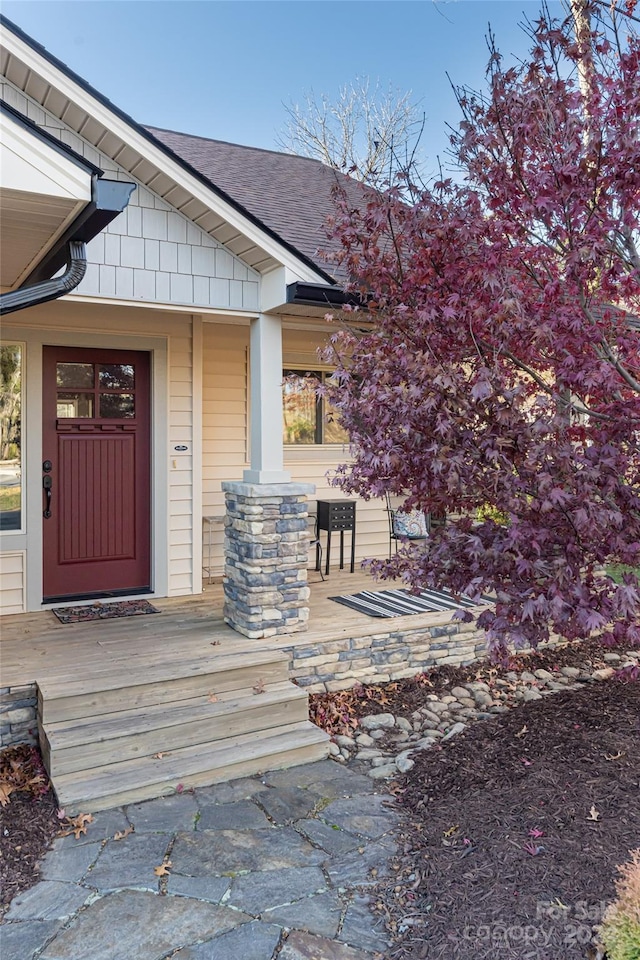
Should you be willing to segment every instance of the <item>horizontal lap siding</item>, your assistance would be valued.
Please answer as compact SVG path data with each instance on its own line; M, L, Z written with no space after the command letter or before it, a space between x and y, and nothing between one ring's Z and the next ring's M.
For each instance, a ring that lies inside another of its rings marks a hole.
M181 455L170 458L169 489L169 595L185 595L193 592L193 491L192 455ZM181 330L181 335L174 335L170 340L169 387L169 431L171 444L186 444L193 450L193 356L191 332L186 323ZM176 526L180 518L182 527Z
M389 547L388 526L386 510L380 500L365 501L357 498L356 515L356 563L368 558L388 556ZM331 486L326 474L347 457L340 452L333 452L336 448L329 448L324 456L321 449L317 459L302 461L295 461L285 456L285 468L291 472L293 481L299 482L314 483L316 487L315 498L323 500L338 499L355 499L355 497L342 493L339 488ZM336 563L337 547L332 542L332 563ZM349 533L345 537L345 543L350 543ZM326 535L322 533L321 537L324 545Z
M245 327L205 323L203 327L203 516L224 514L224 496L221 490L221 481L241 479L247 465L248 384L247 357L250 331ZM204 531L204 551L206 559L209 531L212 539L212 566L214 575L221 575L223 568L223 524L216 523Z
M0 615L22 613L25 608L25 588L24 552L20 551L0 553Z
M330 484L327 474L334 471L338 464L348 460L348 448L335 446L318 446L308 447L285 447L285 468L291 472L293 481L316 484L316 499L352 499ZM356 557L357 563L366 558L388 556L389 546L387 513L381 500L366 501L358 499L356 511ZM295 368L312 370L323 366L318 357L318 352L326 338L320 332L299 330L285 330L283 336L283 353L284 365Z

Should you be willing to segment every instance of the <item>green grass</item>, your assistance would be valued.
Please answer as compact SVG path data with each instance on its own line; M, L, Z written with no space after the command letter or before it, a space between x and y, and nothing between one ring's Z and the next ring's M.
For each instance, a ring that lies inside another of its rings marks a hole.
M0 487L0 511L6 512L20 510L21 490L20 485L16 485L14 486Z
M617 583L622 583L622 577L623 573L628 572L634 573L640 579L640 567L633 567L622 564L609 564L606 568L606 573Z

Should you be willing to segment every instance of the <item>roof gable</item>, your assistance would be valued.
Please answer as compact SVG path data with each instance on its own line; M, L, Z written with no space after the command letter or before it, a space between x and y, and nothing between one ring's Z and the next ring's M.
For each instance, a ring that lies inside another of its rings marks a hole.
M339 246L327 236L326 221L335 210L333 191L336 187L343 189L354 203L364 203L365 191L361 184L316 160L291 154L250 147L147 126L149 132L197 170L211 182L235 197L247 210L305 256L333 275L337 272L326 260L325 254L335 252Z

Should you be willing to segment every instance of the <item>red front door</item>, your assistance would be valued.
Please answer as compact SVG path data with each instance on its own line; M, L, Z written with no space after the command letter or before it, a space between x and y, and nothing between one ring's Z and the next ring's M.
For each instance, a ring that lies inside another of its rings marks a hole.
M43 354L43 454L42 473L43 499L44 601L124 595L150 590L150 370L149 353L45 346Z

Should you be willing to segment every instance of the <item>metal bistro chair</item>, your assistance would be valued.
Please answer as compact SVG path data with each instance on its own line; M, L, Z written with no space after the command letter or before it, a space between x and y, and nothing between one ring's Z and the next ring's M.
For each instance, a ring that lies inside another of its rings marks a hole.
M308 517L308 523L310 535L310 539L309 548L315 548L316 558L315 569L320 573L321 579L324 583L324 576L322 570L322 545L319 536L317 512L315 513L309 512Z
M401 509L399 505L393 506L391 496L388 492L385 496L389 527L389 556L392 551L392 544L395 544L395 552L397 553L399 541L423 541L429 538L431 530L431 516L420 510L405 511ZM399 497L395 499L401 502L402 498Z

